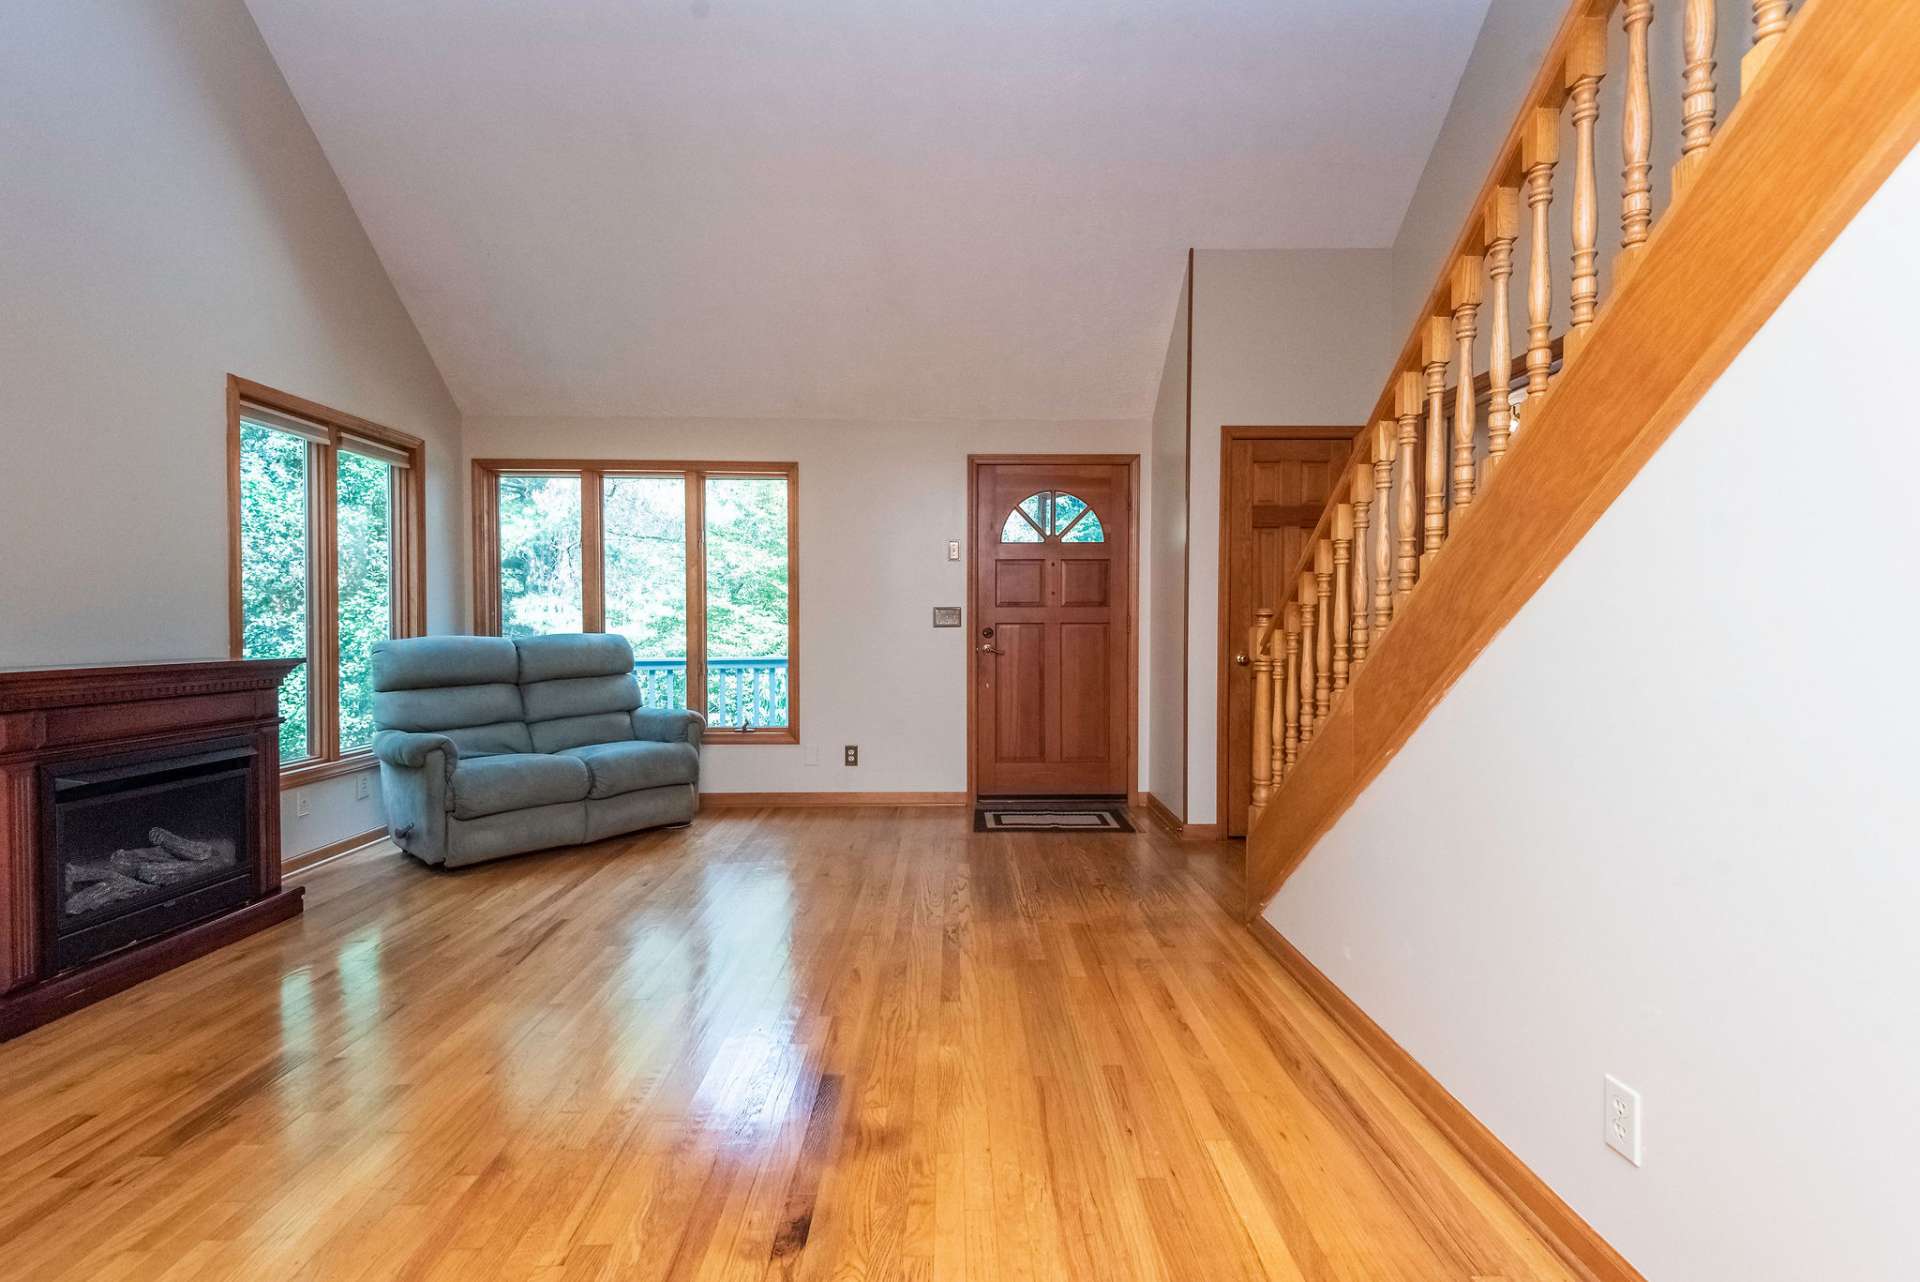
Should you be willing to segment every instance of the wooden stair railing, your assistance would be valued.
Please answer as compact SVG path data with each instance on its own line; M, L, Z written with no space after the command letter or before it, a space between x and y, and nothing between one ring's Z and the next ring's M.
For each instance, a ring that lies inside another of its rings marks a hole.
M1753 0L1751 47L1741 62L1742 98L1724 126L1716 127L1714 0L1576 0L1555 38L1475 204L1355 447L1355 463L1338 481L1295 573L1297 596L1261 612L1252 640L1256 657L1255 791L1248 848L1248 914L1256 912L1489 639L1597 517L1920 135L1920 0L1807 0L1790 16L1786 0ZM1626 38L1621 110L1620 248L1611 265L1611 300L1601 300L1595 124L1604 109L1608 28L1617 10ZM1649 63L1649 30L1668 15L1681 22L1682 81L1670 102L1680 148L1665 209L1656 209L1650 177L1655 110ZM1572 127L1570 327L1556 340L1550 223L1563 114ZM1527 233L1524 343L1517 371L1508 293L1520 234ZM1489 331L1485 374L1474 369L1483 307ZM1493 499L1504 528L1479 532ZM1592 355L1600 335L1616 335L1604 360ZM1457 540L1475 543L1474 557L1449 557ZM1608 323L1616 306L1646 318ZM1529 521L1547 533L1522 544ZM1402 620L1428 617L1412 638Z

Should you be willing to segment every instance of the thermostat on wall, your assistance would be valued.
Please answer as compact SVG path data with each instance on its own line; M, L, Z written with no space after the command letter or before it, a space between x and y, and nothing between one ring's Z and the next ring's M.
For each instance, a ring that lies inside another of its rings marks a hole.
M933 626L937 628L957 628L962 626L962 607L932 607Z

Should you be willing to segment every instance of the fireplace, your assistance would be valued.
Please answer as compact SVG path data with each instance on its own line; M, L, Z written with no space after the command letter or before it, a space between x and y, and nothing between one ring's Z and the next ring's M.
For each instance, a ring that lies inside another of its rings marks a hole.
M63 764L42 770L45 822L51 827L42 840L45 939L49 972L59 972L245 903L251 893L250 773L256 768L254 748L242 739L152 753L131 754Z
M301 890L280 884L278 689L295 660L211 660L200 662L0 671L0 1040L12 1036L299 913Z

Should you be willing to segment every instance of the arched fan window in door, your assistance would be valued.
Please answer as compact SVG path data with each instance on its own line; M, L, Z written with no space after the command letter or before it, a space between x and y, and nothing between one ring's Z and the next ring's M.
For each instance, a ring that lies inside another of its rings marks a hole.
M1096 513L1080 498L1065 491L1044 491L1029 496L1016 506L1003 522L1000 538L1001 543L1104 543L1104 529Z

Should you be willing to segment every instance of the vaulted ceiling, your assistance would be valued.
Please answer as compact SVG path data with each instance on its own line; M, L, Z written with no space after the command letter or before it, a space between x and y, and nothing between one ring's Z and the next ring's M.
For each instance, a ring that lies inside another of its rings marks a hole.
M247 0L260 28L462 409L470 414L910 418L1138 418L1150 413L1186 248L1384 247L1394 238L1489 0L344 0Z

